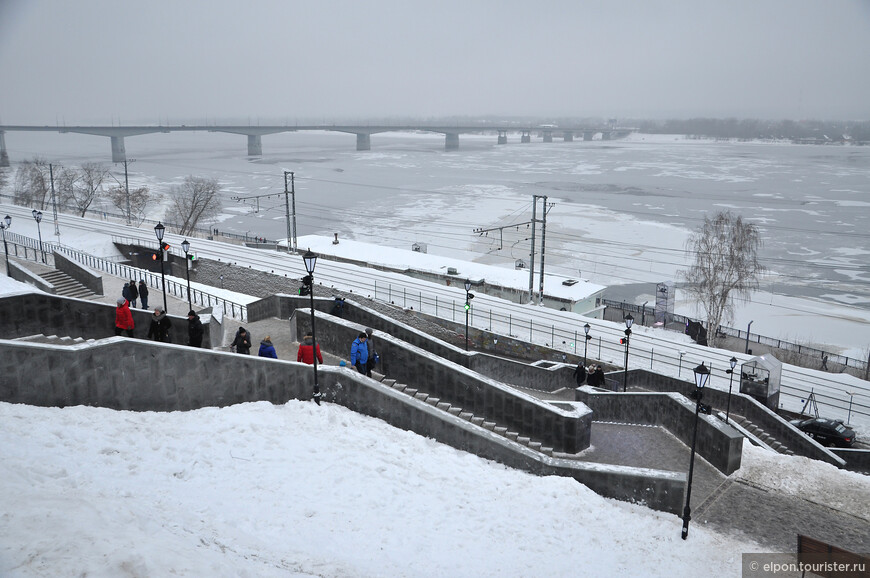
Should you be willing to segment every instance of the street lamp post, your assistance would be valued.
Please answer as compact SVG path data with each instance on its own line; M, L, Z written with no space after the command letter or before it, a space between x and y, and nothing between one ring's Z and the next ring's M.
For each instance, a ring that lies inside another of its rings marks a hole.
M730 375L729 386L729 390L726 413L726 424L729 423L730 407L732 389L733 381L734 370L738 361L736 357L732 357L729 361L730 369L725 372Z
M33 209L32 214L37 223L40 247L40 252L43 263L46 263L45 253L44 253L42 240L41 235L41 229L40 224L43 216L42 212L35 209Z
M464 286L466 291L465 314L466 314L465 327L465 350L468 351L469 349L469 320L470 300L474 297L470 293L470 291L472 284L469 279L466 279Z
M851 419L851 412L853 400L855 393L854 391L846 391L845 393L849 395L850 397L848 412L846 423L849 424Z
M683 513L683 524L681 536L683 540L687 540L689 523L691 519L691 514L690 504L693 474L694 461L695 457L697 436L699 416L700 412L709 413L709 408L702 405L702 401L703 391L707 383L710 373L709 369L703 363L694 369L696 389L693 396L697 399L696 406L694 429L692 443L689 473L688 475L687 494L686 502Z
M3 238L4 248L6 263L7 276L11 277L11 273L9 264L8 247L5 235L5 230L11 226L11 217L7 214L1 223L0 221L0 230L2 230L2 234Z
M679 356L678 373L678 377L681 377L681 366L682 360L686 353L685 351L679 351Z
M162 241L164 236L165 228L162 224L162 222L158 222L154 229L157 238L160 245L160 252L159 250L161 269L161 274L163 295L164 307L164 313L168 313L165 279L164 260L164 256L163 254L164 250Z
M319 406L322 395L319 389L317 370L317 346L315 328L315 320L314 297L313 291L314 287L314 278L313 276L318 256L309 249L303 256L304 265L310 279L310 290L311 326L314 377L314 390L313 399Z
M625 325L626 325L624 342L625 348L624 377L623 388L623 392L626 392L627 388L628 371L629 349L629 344L631 333L631 328L634 320L630 312L624 319Z
M187 293L189 308L189 310L192 310L192 305L190 284L189 269L189 255L190 243L185 239L182 243L182 247L185 254L186 271L187 285Z
M584 354L584 368L587 364L587 360L588 344L592 338L589 334L591 327L587 322L583 327L585 335Z
M754 321L755 320L751 320L748 324L747 329L747 331L745 343L745 349L744 353L747 354L749 353L749 346L750 330L751 326Z

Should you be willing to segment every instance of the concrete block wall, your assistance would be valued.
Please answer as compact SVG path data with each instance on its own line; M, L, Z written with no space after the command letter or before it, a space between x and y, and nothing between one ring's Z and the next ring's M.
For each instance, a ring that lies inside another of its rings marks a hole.
M291 399L310 400L313 390L313 370L304 364L173 345L111 337L96 342L67 346L0 340L0 401L45 406L91 405L121 410L144 411L179 411L257 401L281 404ZM686 489L686 475L663 471L585 463L551 458L461 419L342 367L328 366L318 371L318 381L326 401L336 403L455 447L537 474L572 476L603 496L642 504L679 515Z
M10 259L8 263L12 279L35 286L37 289L53 295L56 291L55 286L51 283Z
M60 271L66 274L86 287L97 295L104 295L102 278L99 274L68 258L59 251L53 253L55 266Z
M842 468L844 464L842 459L801 432L786 420L751 397L737 392L738 384L735 378L731 398L730 407L731 413L744 416L797 454L830 463ZM694 383L652 373L642 370L630 370L629 375L629 386L636 386L647 390L664 392L671 391L690 397L695 388ZM728 405L728 392L707 387L704 392L704 403L709 404L720 411L725 412ZM715 379L727 380L727 376L717 375Z
M382 362L381 372L391 378L492 421L562 452L576 453L588 447L591 428L591 413L563 410L479 374L430 352L389 335L376 332L374 337ZM348 359L352 342L365 327L318 311L316 318L316 338L322 349L336 353L345 351ZM296 312L297 334L303 334L310 329L310 312L299 308ZM404 333L417 334L416 330L406 327Z
M0 317L2 324L4 337L12 338L40 334L98 339L114 335L116 306L73 298L37 293L28 293L0 298ZM134 309L131 311L134 321L134 337L142 339L146 338L151 319L151 312ZM188 318L170 315L173 325L170 337L172 343L186 344L188 337ZM203 348L211 348L211 331L206 329L203 340Z
M694 429L696 403L677 393L623 393L603 392L595 388L585 386L577 390L576 397L592 409L597 420L662 426L688 446L692 445ZM701 414L699 418L696 452L726 476L739 469L742 457L743 435L717 418Z

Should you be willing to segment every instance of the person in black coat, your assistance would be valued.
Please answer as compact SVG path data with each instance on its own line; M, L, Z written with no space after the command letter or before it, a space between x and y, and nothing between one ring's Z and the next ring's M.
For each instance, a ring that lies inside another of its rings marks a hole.
M130 297L129 299L131 308L136 308L136 302L139 297L139 293L136 284L135 280L131 280L129 284L129 293Z
M252 337L243 326L239 328L231 345L231 349L237 353L248 355L250 351Z
M577 387L582 386L586 380L587 376L587 371L585 365L581 361L575 369L573 375L576 381Z
M172 324L162 306L155 306L148 333L148 338L161 342L169 342L170 340L169 335Z
M139 281L138 289L139 297L141 301L141 305L142 309L148 309L148 300L149 290L143 279Z
M188 314L188 328L189 336L188 345L197 348L201 347L203 338L204 330L203 325L199 317L194 310L190 310Z

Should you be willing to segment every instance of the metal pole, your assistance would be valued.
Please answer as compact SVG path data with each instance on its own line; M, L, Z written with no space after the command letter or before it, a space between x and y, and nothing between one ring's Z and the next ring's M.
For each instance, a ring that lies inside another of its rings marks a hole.
M5 255L7 275L9 277L11 277L11 272L9 264L8 247L5 235L5 231L7 227L5 224L0 223L0 230L2 230L3 239Z
M465 306L465 350L468 351L469 347L468 343L469 339L468 335L469 331L469 311L470 307L468 295L470 293L467 291Z
M125 157L124 163L125 177L126 205L127 221L126 223L129 227L131 224L131 205L129 188L128 177L128 161Z
M34 210L34 217L37 223L38 229L41 259L44 264L46 263L45 253L43 248L43 244L41 236L41 226L40 224L42 219L42 215L41 211Z
M187 253L185 253L186 272L187 284L187 294L189 306L189 310L192 310L191 293L190 285L189 268L189 259Z
M167 304L166 287L164 265L163 255L163 251L161 247L160 263L161 261L161 272L162 286L164 306L164 313L168 313Z
M542 196L543 203L542 212L542 236L541 249L540 270L539 293L539 304L542 305L544 296L544 274L545 252L546 230L547 202L547 196Z
M530 268L529 291L529 303L533 303L534 299L533 293L534 289L534 273L535 251L535 236L536 216L537 196L533 195L532 231L530 255Z
M702 393L703 389L697 388L697 398L694 428L690 462L690 467L688 476L687 495L686 502L683 513L683 526L681 536L683 540L687 539L689 523L691 519L691 510L690 505L693 471L696 448L697 435L699 416L701 405Z
M624 375L623 392L626 392L627 388L628 370L629 348L629 340L630 330L626 329L625 346L625 358Z
M284 182L285 204L286 223L287 231L286 230L287 238L287 242L288 252L290 251L292 238L290 216L289 195L287 175L292 173L284 170Z
M749 344L750 330L751 326L754 321L753 319L752 321L750 321L747 328L747 332L745 346L745 354L748 354L749 350Z
M313 270L311 274L310 301L311 314L312 336L313 370L314 370L314 400L319 406L322 395L319 389L317 369L317 346L315 328L315 320L314 297L313 293L314 287L314 283Z
M297 241L297 236L298 236L296 220L295 195L295 176L293 172L290 172L291 178L291 187L292 209L293 240L293 250L298 252Z
M733 369L727 371L730 373L729 387L729 391L727 403L726 414L726 424L729 424L730 406L731 399L733 380Z
M59 237L60 235L59 229L57 209L55 193L53 174L53 165L49 163L50 172L51 194L52 200L54 221L55 227L55 235Z

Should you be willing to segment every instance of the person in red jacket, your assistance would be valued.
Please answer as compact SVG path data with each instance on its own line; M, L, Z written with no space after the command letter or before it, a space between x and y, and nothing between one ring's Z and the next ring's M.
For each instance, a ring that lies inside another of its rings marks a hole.
M119 336L122 332L126 332L127 336L134 337L133 333L134 325L132 314L129 308L129 302L123 298L119 298L117 301L115 328L115 335Z
M305 335L305 336L299 346L297 354L297 360L310 365L314 365L314 347L313 336L309 333ZM316 352L318 363L323 364L323 359L321 353L319 343L316 347Z

